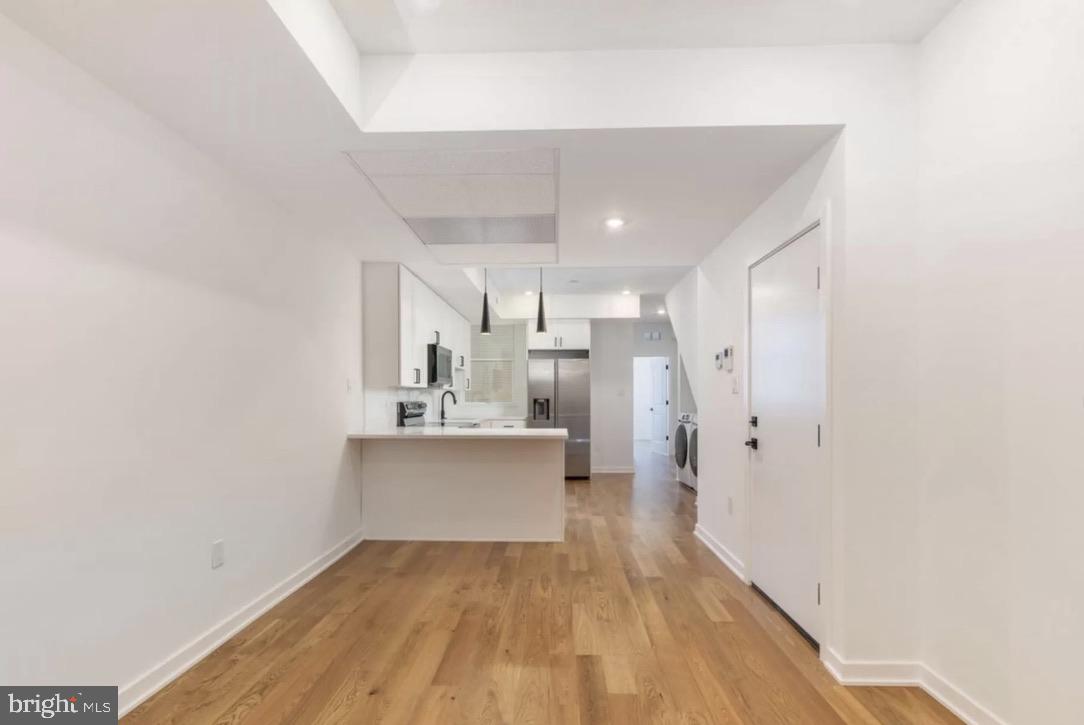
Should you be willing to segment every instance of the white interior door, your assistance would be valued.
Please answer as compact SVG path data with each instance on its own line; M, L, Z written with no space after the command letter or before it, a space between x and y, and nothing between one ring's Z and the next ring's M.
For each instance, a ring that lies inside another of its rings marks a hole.
M751 580L815 640L820 637L819 596L819 517L822 486L820 431L825 409L825 328L820 294L819 269L823 230L818 226L753 266L750 271L750 414L756 418L755 427L750 424L750 437L756 439L757 449L751 449Z
M653 451L667 456L669 452L668 440L669 416L668 408L669 402L669 383L668 358L652 358L652 382L653 400L651 408Z

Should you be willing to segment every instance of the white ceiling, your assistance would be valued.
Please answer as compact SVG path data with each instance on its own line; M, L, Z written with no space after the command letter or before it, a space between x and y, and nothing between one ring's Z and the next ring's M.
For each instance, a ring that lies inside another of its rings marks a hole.
M556 194L554 177L546 175L516 175L491 174L487 175L407 176L380 176L370 177L390 207L405 218L430 217L501 216L553 214L555 210Z
M523 215L553 214L556 210L556 152L552 149L456 149L361 150L348 154L359 169L373 184L391 207L404 218L425 217L501 217Z
M556 149L561 164L557 204L557 257L538 259L536 245L454 245L459 256L445 260L463 264L509 264L545 261L573 267L691 266L698 263L793 172L840 129L835 126L764 126L756 127L725 127L395 134L365 134L364 153L386 149L411 149L421 158L424 150ZM424 200L422 210L451 212L452 194L436 200L414 193L403 204ZM606 228L604 221L613 215L626 219L626 226L616 231Z
M71 3L66 0L0 0L0 10L165 125L162 134L178 134L204 151L209 158L301 215L311 235L348 244L359 259L402 261L462 312L472 316L478 308L476 289L459 266L442 265L345 156L342 151L556 149L559 155L558 264L571 267L666 267L695 265L839 128L814 126L733 128L613 129L566 131L503 131L427 134L362 134L269 5L262 3L194 3L178 0L150 3ZM542 245L445 245L470 247L455 262L464 266L552 262ZM621 232L606 231L602 219L616 213L629 220Z
M669 291L689 270L689 266L657 266L653 267L545 267L543 271L544 277L544 291L548 294L619 294L627 288L632 295L661 295ZM488 273L491 286L495 287L505 295L522 295L529 291L533 294L537 293L539 282L539 267L502 267L489 269Z
M919 41L959 0L331 0L362 53L422 53L684 48L898 42Z

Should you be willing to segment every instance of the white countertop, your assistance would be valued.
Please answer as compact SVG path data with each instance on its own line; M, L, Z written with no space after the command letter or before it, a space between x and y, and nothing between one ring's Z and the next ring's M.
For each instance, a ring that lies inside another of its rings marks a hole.
M403 439L443 439L456 438L489 439L501 438L519 440L532 439L567 440L568 436L567 429L561 428L476 428L429 426L415 426L417 427L383 428L370 429L348 433L348 439L356 440Z

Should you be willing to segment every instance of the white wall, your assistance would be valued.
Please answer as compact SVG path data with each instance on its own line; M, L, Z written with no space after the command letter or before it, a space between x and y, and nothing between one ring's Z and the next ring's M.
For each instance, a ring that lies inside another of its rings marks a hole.
M686 366L680 358L677 368L678 372L677 402L676 407L678 414L688 413L694 415L698 413L695 397L692 391L692 387L688 378Z
M357 416L360 390L359 266L344 252L307 233L304 225L240 184L167 129L132 107L6 20L0 20L0 201L0 461L0 568L4 573L3 615L0 619L0 680L8 683L91 682L131 684L175 652L359 530L360 506L354 452L343 439L350 420ZM211 541L225 539L226 565L211 571ZM122 706L140 692L122 689Z
M844 195L842 142L832 142L821 149L699 266L697 288L699 310L697 338L700 342L698 416L701 441L711 440L711 447L702 446L698 475L698 524L725 547L743 567L749 562L748 479L748 452L744 445L748 432L748 337L748 267L822 215L826 209L840 205ZM733 374L715 367L714 354L731 345L736 349ZM883 522L886 532L903 523L902 514L914 512L913 504L901 507L895 522ZM833 495L845 500L850 493L837 482ZM913 535L913 528L895 531L896 536ZM874 537L869 545L881 545ZM917 498L913 486L909 493Z
M651 406L653 402L653 390L654 358L633 358L633 392L634 410L633 433L635 441L650 441L652 437L652 423Z
M693 268L666 295L666 307L671 323L673 334L676 339L679 357L683 364L688 388L686 397L695 401L696 395L699 353L698 340L698 312L697 283L700 273L699 268ZM684 406L695 409L695 402L690 406Z
M1084 547L1084 453L1084 103L1084 4L1070 0L966 0L922 44L920 59L920 274L919 303L920 422L922 658L927 665L1008 723L1058 725L1080 722L1084 706L1079 652L1084 641L1084 569L1077 560Z
M591 320L591 402L592 470L603 472L633 471L633 334L635 322L631 320Z

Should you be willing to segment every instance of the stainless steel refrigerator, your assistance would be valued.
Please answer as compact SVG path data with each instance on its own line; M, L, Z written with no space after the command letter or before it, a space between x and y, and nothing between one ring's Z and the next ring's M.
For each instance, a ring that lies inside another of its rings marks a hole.
M587 350L534 350L529 352L528 367L528 427L535 428L555 427L568 429L568 438L565 448L565 474L567 478L585 478L590 476L591 466L590 415L590 358Z

